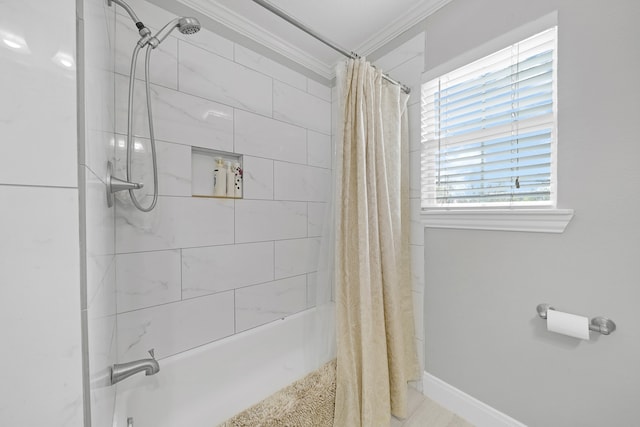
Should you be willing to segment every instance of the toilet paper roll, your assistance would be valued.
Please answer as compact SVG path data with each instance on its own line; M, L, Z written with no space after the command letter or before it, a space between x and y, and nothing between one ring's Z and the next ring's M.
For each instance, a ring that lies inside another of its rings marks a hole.
M547 310L547 329L550 331L570 336L581 339L588 340L590 339L589 330L589 318L554 310Z

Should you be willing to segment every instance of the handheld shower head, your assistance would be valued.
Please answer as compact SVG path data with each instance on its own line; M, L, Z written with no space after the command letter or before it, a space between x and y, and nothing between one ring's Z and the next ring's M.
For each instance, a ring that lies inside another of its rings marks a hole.
M190 17L183 17L179 19L178 30L183 34L189 35L197 32L202 28L199 22L196 18Z
M176 28L183 34L191 35L197 32L202 28L199 22L196 18L190 17L180 17L171 21L160 30L149 42L154 49Z

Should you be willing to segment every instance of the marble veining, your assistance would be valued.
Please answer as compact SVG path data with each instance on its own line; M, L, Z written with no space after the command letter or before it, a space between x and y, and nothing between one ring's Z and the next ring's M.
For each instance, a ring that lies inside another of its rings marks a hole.
M312 129L327 134L331 134L331 103L312 95L278 81L273 81L273 117L279 119L310 129Z
M235 206L236 243L241 243L306 237L307 231L307 204L303 202L269 201L264 200L237 200Z
M158 194L166 196L191 196L191 148L185 145L169 143L156 140L156 148L158 169ZM136 191L136 195L141 203L147 205L151 202L154 188L153 172L150 140L145 138L133 137L134 146L132 162L132 174L131 181L144 183L143 189ZM126 174L126 135L116 135L116 176L125 178Z
M256 114L238 110L235 117L235 151L254 156L279 160L296 163L305 164L307 160L306 133L304 128Z
M161 305L118 315L117 335L119 358L120 362L148 357L147 350L151 348L155 348L157 358L161 359L169 356L230 335L234 333L233 291Z
M233 151L233 109L227 106L216 103L203 98L164 88L152 84L151 88L154 118L155 137L160 140L226 151ZM133 131L134 135L149 138L149 132L144 85L138 84L135 88ZM120 134L127 134L128 79L122 76L116 76L116 131Z
M302 165L280 162L275 162L274 167L274 198L277 200L284 200L325 202L329 199L330 180L331 176L330 171L326 169Z
M273 200L274 193L273 186L273 172L274 164L273 160L258 158L245 155L243 158L244 172L243 180L244 184L243 190L245 199L262 199Z
M186 43L180 41L179 86L181 91L200 96L234 107L270 116L272 112L272 79L248 68Z
M304 239L283 240L275 242L275 277L278 279L313 272L318 270L318 265L320 245L320 238L308 238Z
M306 309L306 275L299 276L235 290L236 318L236 332L240 332Z
M117 255L117 305L119 313L180 300L181 296L180 250L171 250Z
M229 245L187 249L182 249L182 268L183 298L189 298L219 292L273 280L274 276L274 246L272 242ZM250 268L245 267L250 263Z
M234 200L208 199L185 197L169 197L161 196L155 209L148 213L139 212L127 199L116 198L116 248L118 253L136 252L153 250L172 249L234 243ZM185 222L184 218L190 219Z

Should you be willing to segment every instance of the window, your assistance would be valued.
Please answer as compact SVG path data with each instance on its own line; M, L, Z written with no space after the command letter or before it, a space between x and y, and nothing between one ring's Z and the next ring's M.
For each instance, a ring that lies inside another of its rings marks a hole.
M467 65L444 74L422 85L422 187L421 208L426 209L556 207L556 175L556 38L557 28L554 27Z

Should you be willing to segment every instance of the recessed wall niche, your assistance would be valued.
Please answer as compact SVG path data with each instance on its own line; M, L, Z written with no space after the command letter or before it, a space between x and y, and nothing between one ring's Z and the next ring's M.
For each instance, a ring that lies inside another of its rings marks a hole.
M242 198L242 174L243 168L242 155L233 153L214 150L198 147L192 147L192 160L191 164L192 174L192 197L198 197L221 198L231 198L235 199Z

